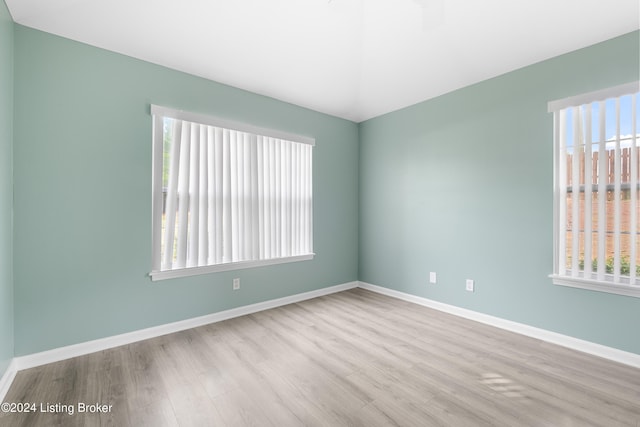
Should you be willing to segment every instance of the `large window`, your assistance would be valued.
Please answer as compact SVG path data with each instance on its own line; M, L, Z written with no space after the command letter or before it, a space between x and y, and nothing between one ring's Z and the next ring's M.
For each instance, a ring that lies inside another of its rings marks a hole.
M314 139L222 120L217 118L174 110L152 105L153 129L153 264L151 278L155 280L218 271L311 259L313 255L312 224L312 151Z
M559 284L640 297L640 213L639 208L640 164L640 103L639 84L637 82L549 103L549 111L554 113L554 237L555 241L553 282Z

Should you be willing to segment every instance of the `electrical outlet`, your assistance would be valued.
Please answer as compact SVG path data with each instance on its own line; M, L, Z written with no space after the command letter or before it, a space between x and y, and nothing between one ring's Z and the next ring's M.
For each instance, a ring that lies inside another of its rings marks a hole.
M470 279L466 279L466 290L472 292L474 292L474 280Z
M240 288L240 279L238 278L234 278L233 281L233 290L239 290Z
M429 279L430 283L431 283L435 284L437 281L436 272L430 272L429 275Z

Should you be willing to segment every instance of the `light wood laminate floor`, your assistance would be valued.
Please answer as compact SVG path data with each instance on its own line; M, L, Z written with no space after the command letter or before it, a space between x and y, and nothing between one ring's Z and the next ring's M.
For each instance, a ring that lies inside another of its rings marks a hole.
M5 401L71 405L75 414L53 412L66 407L55 405L49 413L0 414L0 426L9 426L292 426L565 426L640 427L640 370L364 290L355 289L19 372ZM112 405L110 413L78 413L78 403Z

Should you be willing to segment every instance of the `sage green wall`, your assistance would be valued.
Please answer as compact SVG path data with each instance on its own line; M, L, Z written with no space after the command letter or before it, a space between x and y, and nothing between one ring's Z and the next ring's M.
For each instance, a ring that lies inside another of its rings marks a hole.
M13 319L12 233L13 190L12 179L12 164L13 82L13 22L4 0L0 0L0 378L4 374L14 354Z
M640 325L640 299L552 285L547 275L552 272L552 117L547 111L548 101L637 80L639 75L639 32L634 33L539 63L362 123L360 127L360 221L359 280L640 354L640 335L635 325ZM466 278L476 279L476 292L465 292ZM438 284L428 284L430 270L437 272Z
M547 101L638 79L638 32L525 68L358 125L281 102L13 24L5 8L0 8L0 89L14 92L14 112L7 96L0 101L0 149L2 169L10 178L0 183L0 252L3 274L0 278L0 375L12 355L15 323L15 355L23 355L184 319L357 279L640 354L640 337L627 325L640 324L640 299L554 286L547 277L552 267L552 184L551 117L546 111ZM148 109L150 102L317 137L314 155L314 217L316 258L312 261L158 282L146 278L150 265L150 185L151 121ZM11 280L11 163L11 130L13 113L14 224L13 291ZM476 279L476 293L464 292L465 278ZM241 277L242 290L231 291L231 278ZM428 271L438 272L438 285L428 285Z
M155 65L15 25L15 167L15 352L18 356L203 315L245 305L357 280L358 160L358 128L356 124ZM151 130L150 103L203 113L315 137L314 164L314 260L302 262L156 282L147 278L151 261ZM241 277L241 291L231 291L233 277Z

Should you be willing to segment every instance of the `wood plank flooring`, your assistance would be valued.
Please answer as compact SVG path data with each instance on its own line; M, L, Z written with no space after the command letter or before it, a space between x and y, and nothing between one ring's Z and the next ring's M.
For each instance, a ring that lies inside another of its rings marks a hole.
M17 414L0 414L0 426L198 426L565 426L640 427L640 370L363 290L355 289L19 372L6 398L6 402L37 404L37 412ZM113 405L107 413L78 413L79 403ZM53 406L51 412L41 412L40 404Z

